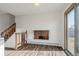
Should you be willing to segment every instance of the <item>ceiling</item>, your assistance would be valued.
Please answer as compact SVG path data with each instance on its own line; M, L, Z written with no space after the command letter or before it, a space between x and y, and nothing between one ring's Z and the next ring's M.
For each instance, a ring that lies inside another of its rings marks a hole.
M68 3L40 3L40 5L39 6L35 6L34 3L0 3L0 11L4 11L3 12L12 14L16 16L19 15L28 15L41 13L52 12L57 13L55 12L60 12L64 11L64 10L68 5Z

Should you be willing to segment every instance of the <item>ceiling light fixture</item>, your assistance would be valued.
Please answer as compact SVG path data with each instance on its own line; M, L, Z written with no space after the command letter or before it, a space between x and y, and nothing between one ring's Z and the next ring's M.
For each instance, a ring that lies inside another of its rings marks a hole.
M40 4L39 5L39 0L32 0L35 6L39 6Z
M39 6L41 4L37 3L34 3L35 6Z

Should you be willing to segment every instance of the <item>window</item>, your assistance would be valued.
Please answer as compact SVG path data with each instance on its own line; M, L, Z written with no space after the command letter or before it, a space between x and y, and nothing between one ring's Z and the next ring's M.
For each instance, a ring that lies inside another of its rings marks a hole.
M74 48L75 38L75 20L74 15L75 17L74 9L72 9L67 15L67 48L74 56L74 49L75 47Z

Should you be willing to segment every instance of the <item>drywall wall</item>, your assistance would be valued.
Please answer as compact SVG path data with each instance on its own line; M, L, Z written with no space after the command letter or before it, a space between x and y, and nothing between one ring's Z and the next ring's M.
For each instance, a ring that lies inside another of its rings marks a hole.
M15 16L14 16L10 14L7 14L3 13L5 14L0 14L0 35L2 31L3 31L10 26L15 22Z
M4 47L13 48L15 49L16 45L16 41L15 38L16 40L15 36L15 32L5 43L4 45L6 46Z
M4 56L4 38L0 37L0 56Z
M38 44L51 45L58 45L63 46L64 42L64 25L63 21L64 23L63 17L63 13L41 13L43 14L30 15L26 16L28 15L20 16L16 16L15 18L16 26L17 30L15 30L20 32L21 31L22 32L27 31L28 35L27 42L33 44ZM35 40L33 34L34 34L33 30L49 30L49 40Z

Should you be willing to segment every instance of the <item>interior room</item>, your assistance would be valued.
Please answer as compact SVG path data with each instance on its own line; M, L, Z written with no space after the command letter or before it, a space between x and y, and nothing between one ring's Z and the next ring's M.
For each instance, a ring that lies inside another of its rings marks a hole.
M0 48L3 48L4 50L4 55L7 56L76 56L74 55L78 56L79 54L79 41L78 37L79 39L78 33L79 35L79 24L78 26L79 21L78 18L79 20L78 14L79 16L79 4L75 3L0 3ZM1 42L4 41L4 43ZM4 44L4 48L3 46ZM2 51L1 49L0 51Z

